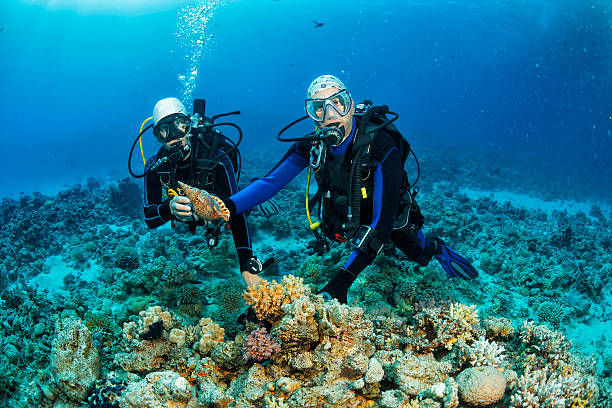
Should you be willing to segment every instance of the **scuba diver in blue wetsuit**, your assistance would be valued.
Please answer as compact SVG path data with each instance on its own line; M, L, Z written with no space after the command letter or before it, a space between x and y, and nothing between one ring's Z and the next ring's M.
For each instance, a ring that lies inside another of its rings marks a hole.
M200 220L192 209L190 199L182 194L178 182L181 181L190 186L207 190L222 197L227 197L238 191L237 183L240 172L240 157L238 146L242 138L242 132L238 126L230 122L214 123L215 119L240 112L216 115L211 118L205 116L205 100L199 99L194 100L194 113L189 115L184 105L177 98L166 98L157 102L154 108L151 119L153 124L140 132L133 144L128 165L131 174L135 177L144 178L144 215L147 226L152 229L156 228L168 222L181 222L187 224L193 234L198 226L206 227L206 241L211 250L218 245L220 232L225 223L220 220ZM270 264L271 259L263 263L253 255L249 227L245 213L233 217L228 223L233 235L242 277L247 286L263 280L258 274ZM146 161L144 173L139 175L133 174L131 166L131 158L136 143L145 131L151 127L156 138L161 144L160 150ZM218 126L230 126L235 128L240 136L236 143L218 131Z
M349 243L353 249L345 263L321 291L346 304L348 289L362 270L371 263L384 246L396 246L410 259L425 267L434 256L449 276L472 280L479 275L468 261L450 248L439 238L425 236L422 230L424 218L415 200L416 190L409 182L403 166L411 150L409 145L392 123L399 115L389 111L387 106L372 106L371 100L355 105L344 84L335 76L323 75L313 81L307 91L306 108L307 115L293 122L281 130L278 140L295 142L278 164L264 177L257 180L224 201L233 217L241 214L273 196L304 169L309 168L309 181L312 172L318 184L318 191L307 204L307 213L316 238L309 246L320 254L328 248L328 239ZM283 138L282 134L298 122L308 118L313 119L317 127L313 133L297 138ZM311 222L309 209L319 204L320 224Z

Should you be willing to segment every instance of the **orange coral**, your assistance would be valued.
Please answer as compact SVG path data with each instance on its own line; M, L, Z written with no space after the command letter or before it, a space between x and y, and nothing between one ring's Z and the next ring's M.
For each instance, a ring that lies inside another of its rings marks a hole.
M274 322L280 320L283 315L282 306L291 303L300 297L306 292L306 288L303 283L303 279L291 275L284 277L280 284L273 280L272 283L264 280L255 285L248 287L243 296L247 304L252 305L254 311L258 319Z

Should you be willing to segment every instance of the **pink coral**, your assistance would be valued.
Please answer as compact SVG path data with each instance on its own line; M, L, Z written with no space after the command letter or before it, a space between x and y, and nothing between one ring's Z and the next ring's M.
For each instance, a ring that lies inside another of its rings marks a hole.
M261 327L251 332L245 339L243 343L244 353L244 359L252 359L258 361L268 360L274 352L279 352L281 349L280 343L267 333L266 327Z

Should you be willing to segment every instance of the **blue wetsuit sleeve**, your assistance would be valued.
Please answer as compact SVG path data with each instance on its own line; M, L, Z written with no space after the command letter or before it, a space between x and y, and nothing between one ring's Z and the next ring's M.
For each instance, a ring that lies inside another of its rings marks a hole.
M230 203L229 206L232 211L232 216L239 214L251 209L272 197L298 175L302 170L308 166L308 151L296 142L275 167L265 176L256 180L229 198Z
M378 158L374 157L376 168L374 175L373 208L373 212L372 221L370 225L374 233L374 237L382 243L386 243L390 238L397 211L400 196L401 178L396 175L401 174L402 168L401 160L398 151L396 147L391 147L385 154ZM368 252L364 252L354 249L344 266L355 275L359 274L361 271L373 261L376 255Z

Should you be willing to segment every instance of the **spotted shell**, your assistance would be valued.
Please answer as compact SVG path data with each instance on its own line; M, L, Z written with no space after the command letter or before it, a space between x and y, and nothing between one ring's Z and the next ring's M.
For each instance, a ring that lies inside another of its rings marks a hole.
M221 199L215 196L210 194L206 191L190 186L179 181L180 187L184 195L190 199L194 213L201 219L208 221L215 220L221 218L228 222L230 216L230 212Z

